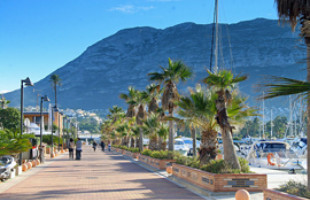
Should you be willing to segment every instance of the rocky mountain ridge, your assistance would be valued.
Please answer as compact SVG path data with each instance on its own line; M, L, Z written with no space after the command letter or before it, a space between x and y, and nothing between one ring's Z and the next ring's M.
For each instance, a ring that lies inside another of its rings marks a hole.
M164 29L157 29L149 27L138 27L121 30L113 35L99 41L86 49L80 56L56 70L35 84L35 88L53 99L53 92L49 78L51 74L57 73L62 80L62 85L59 89L58 98L59 106L63 108L84 109L106 109L116 104L125 107L125 103L119 98L119 94L127 91L127 86L132 85L139 89L143 89L149 83L147 73L159 70L159 66L167 66L169 57L173 60L181 60L193 69L195 75L193 79L184 84L179 85L181 93L186 93L188 86L193 86L207 76L206 70L209 66L210 61L212 24L203 25L191 23L183 23ZM220 24L219 61L220 68L232 69L234 73L249 74L249 79L240 85L240 90L250 97L251 105L261 105L254 99L261 93L256 91L253 86L261 81L268 74L273 75L304 79L305 63L298 63L306 58L306 50L301 44L298 32L292 33L290 27L279 26L278 20L257 19L233 24ZM31 88L25 88L25 105L36 105L36 95ZM20 92L17 90L4 95L11 101L11 106L19 106L20 98ZM277 101L277 107L286 106L287 100ZM275 104L266 102L266 106L272 106Z

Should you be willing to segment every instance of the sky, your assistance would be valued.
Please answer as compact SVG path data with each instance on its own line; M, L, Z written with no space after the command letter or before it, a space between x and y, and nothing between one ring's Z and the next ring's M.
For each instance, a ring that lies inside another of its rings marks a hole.
M189 22L193 22L199 24L208 24L213 22L214 0L0 0L0 94L6 92L19 88L21 79L28 77L34 82L39 81L57 69L63 66L83 53L87 47L113 34L122 29L140 26L148 26L163 29L180 23ZM249 0L219 0L219 23L235 23L260 18L277 19L276 7L273 0L261 0L257 1Z

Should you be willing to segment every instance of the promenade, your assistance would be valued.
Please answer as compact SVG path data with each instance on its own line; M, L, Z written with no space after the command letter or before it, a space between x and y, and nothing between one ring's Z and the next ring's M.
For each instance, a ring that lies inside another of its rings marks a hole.
M77 200L96 200L141 199L203 199L192 193L186 189L178 186L159 176L133 163L129 160L123 158L123 156L108 152L102 152L99 148L95 153L89 146L84 146L82 156L82 160L78 161L74 160L69 160L67 153L58 157L48 164L39 166L38 169L34 168L35 172L9 188L5 190L3 188L5 184L10 184L11 179L6 183L0 183L0 193L2 188L0 195L0 200L12 200L45 199L53 200L54 199L64 200L68 199ZM32 172L30 169L25 175Z

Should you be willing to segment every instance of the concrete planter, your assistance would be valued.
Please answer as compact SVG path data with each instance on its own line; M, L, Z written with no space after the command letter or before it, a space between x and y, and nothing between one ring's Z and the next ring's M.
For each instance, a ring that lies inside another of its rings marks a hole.
M164 160L166 159L162 160L153 158L148 156L142 155L139 156L139 161L143 162L149 165L151 165L151 166L161 170L165 170L167 166L168 163L173 162L175 161L173 160Z
M115 148L115 151L118 153L123 154L123 152L124 150L119 148Z
M51 148L50 147L46 147L45 155L46 154L50 154L51 152Z
M16 172L16 176L23 174L22 173L22 166L18 166L16 167L15 168Z
M216 174L189 167L184 165L173 163L172 166L172 174L177 177L185 180L191 183L206 189L213 192L234 192L240 189L245 189L252 192L262 191L267 188L267 174Z
M128 151L124 150L123 153L123 155L125 155L133 158L136 159L138 158L140 154L139 153L135 153Z
M288 194L283 192L281 192L274 190L269 189L265 189L263 193L264 193L264 200L307 200L306 198L300 197L293 195Z

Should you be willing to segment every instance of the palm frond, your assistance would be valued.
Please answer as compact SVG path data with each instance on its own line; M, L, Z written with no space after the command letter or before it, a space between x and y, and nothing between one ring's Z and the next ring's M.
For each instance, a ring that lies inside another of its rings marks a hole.
M268 99L277 97L282 96L290 95L295 94L304 95L309 94L310 90L310 84L309 82L292 79L283 77L277 77L273 76L272 78L273 82L277 82L274 84L265 84L262 86L267 88L266 95L263 97L260 98Z

